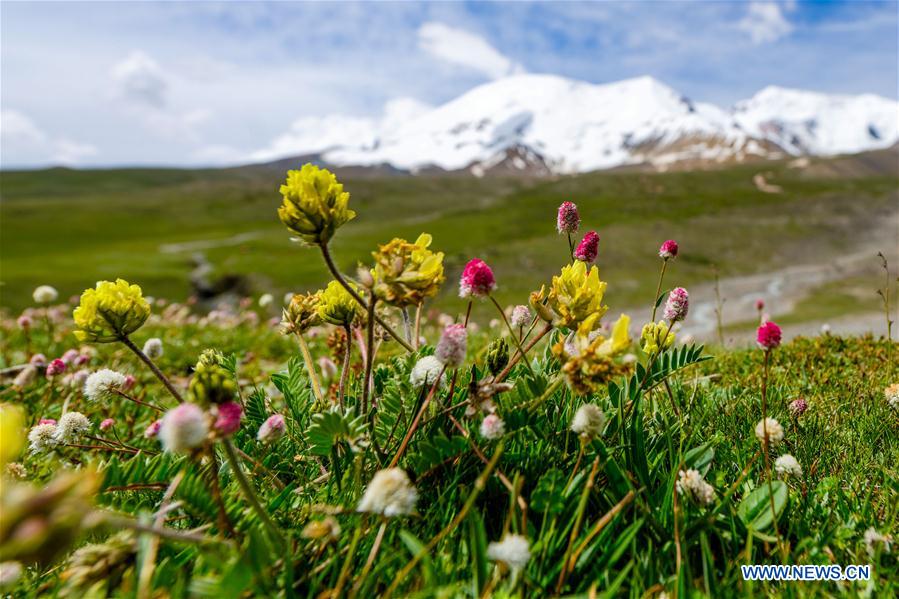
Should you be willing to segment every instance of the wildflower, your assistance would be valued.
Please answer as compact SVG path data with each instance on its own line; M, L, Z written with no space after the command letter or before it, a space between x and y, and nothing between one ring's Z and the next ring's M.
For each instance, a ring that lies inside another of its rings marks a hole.
M594 404L584 404L577 410L571 424L571 430L582 437L586 441L591 441L602 434L606 421L605 415L599 407Z
M598 234L594 231L588 231L585 235L575 250L573 255L575 259L591 265L596 259L598 255L598 244L600 239Z
M13 382L14 386L20 389L22 389L30 385L35 379L37 375L37 368L34 366L29 364L24 367L16 376Z
M327 516L322 519L309 522L303 529L301 533L301 537L306 539L328 541L335 541L339 539L341 532L341 528L338 521L332 516Z
M530 558L529 542L524 536L516 534L506 534L500 542L492 542L488 545L487 552L487 557L493 561L501 562L514 571L519 571L525 568Z
M330 358L326 356L322 356L317 360L322 374L322 378L326 383L336 378L338 373L338 368L335 362Z
M38 424L41 425L46 424L50 424L55 426L57 424L57 420L56 419L48 418L43 418L39 420Z
M443 363L448 368L457 368L463 364L465 360L467 347L467 332L463 324L454 324L445 328L442 334L435 351L435 357Z
M557 222L557 229L559 234L572 234L577 232L580 224L580 219L577 205L569 201L565 201L558 207Z
M108 400L114 397L117 390L121 390L126 384L126 376L110 369L102 369L89 375L84 385L83 392L86 398L93 401L104 400Z
M53 360L47 365L46 371L46 375L49 379L65 372L66 368L66 363L61 359L58 358Z
M226 402L217 406L217 414L214 426L215 431L222 436L227 436L232 434L239 430L242 416L242 407L237 402Z
M789 404L788 408L791 414L795 418L797 418L804 414L808 408L808 404L806 400L802 398L797 398L799 399L794 400Z
M802 474L802 469L796 458L789 454L784 454L777 458L775 462L775 470L778 474L795 477L800 477Z
M600 319L609 308L601 304L607 284L599 279L599 269L594 266L588 267L585 262L577 261L562 268L560 275L553 277L550 292L546 295L544 289L531 295L531 307L538 311L542 318L549 320L558 326L569 328L577 328L580 333L585 334L598 328ZM547 302L546 306L542 305L545 297Z
M782 336L781 328L775 322L767 321L757 328L757 343L759 348L768 351L777 347L781 344Z
M759 313L763 311L765 307L765 303L763 299L760 298L756 300L755 305L756 309Z
M662 321L656 323L648 323L643 327L641 336L643 343L643 349L645 353L652 355L660 352L671 347L674 343L675 337L674 333L670 331L669 325Z
M521 329L527 326L531 323L532 317L530 311L526 305L517 305L512 309L510 321L513 327Z
M460 289L459 296L463 298L472 297L481 297L489 295L496 287L495 277L490 267L482 260L475 258L467 263L460 278Z
M2 403L0 406L0 466L18 457L24 443L24 434L25 417L24 410L18 405Z
M150 359L157 359L162 357L164 352L162 340L158 338L150 338L144 343L143 351Z
M611 337L607 338L595 332L586 334L579 331L570 336L568 343L561 341L552 347L553 354L563 362L562 371L569 385L576 393L584 395L597 390L611 378L621 371L621 367L614 362L614 358L626 351L630 344L628 330L630 319L627 315L621 315L612 328Z
M864 541L866 546L866 550L870 558L874 558L878 545L882 546L883 552L888 554L891 552L892 536L890 535L884 535L877 531L874 527L869 527L864 534Z
M701 473L695 469L679 470L676 486L678 493L683 496L688 497L700 505L710 505L715 500L715 492L713 487L705 481Z
M286 431L286 423L284 417L279 414L274 414L264 421L258 430L257 435L257 440L266 443L272 443L283 437Z
M890 407L899 410L899 383L897 383L889 386L884 390L884 394Z
M91 426L90 420L80 412L67 412L61 416L56 427L55 436L58 441L62 443L69 443L78 439L90 430Z
M112 418L106 418L101 422L99 427L101 431L105 431L113 427L116 421Z
M441 385L445 382L445 366L439 359L434 356L426 356L418 360L413 368L410 375L410 382L413 388L419 389L426 385L429 388L435 385L439 377Z
M141 327L150 315L150 305L144 298L140 287L118 278L115 283L104 281L98 282L95 288L85 290L80 299L80 303L73 313L76 337L80 340L103 343L121 340Z
M418 491L410 481L405 471L399 468L388 468L377 472L367 487L356 511L379 514L387 517L407 515L413 512L418 498Z
M429 250L432 240L432 235L422 233L413 244L401 238L395 238L388 243L380 246L378 251L372 253L375 261L375 268L369 273L374 294L379 298L394 306L401 307L421 304L426 298L435 296L445 279L443 261L444 253Z
M17 326L25 331L29 330L33 325L32 318L26 314L21 314L17 319Z
M0 591L6 591L13 588L17 584L21 577L23 572L23 567L21 563L17 561L5 561L0 564Z
M265 308L269 306L274 301L273 295L269 293L264 293L266 294L261 295L258 301L259 308Z
M507 365L509 361L509 347L503 337L498 337L489 344L485 361L489 372L496 377Z
M350 325L361 313L359 304L339 282L332 280L321 294L317 308L318 316L324 321L336 325Z
M173 452L186 452L203 444L209 431L206 415L198 405L191 403L183 403L178 406L167 411L163 417L158 434L161 442L166 451Z
M674 240L666 240L660 247L659 252L659 256L665 260L668 260L676 257L678 253L678 243Z
M78 388L83 386L91 373L88 369L80 369L73 373L66 378L71 377L69 382L72 387Z
M765 444L765 431L767 431L767 436L768 444L773 446L778 444L784 439L784 430L780 423L775 418L767 417L760 421L755 428L755 434L759 441Z
M67 365L72 365L79 355L78 351L74 349L69 349L59 358Z
M47 285L40 285L33 292L33 300L39 304L50 304L58 299L58 292L54 287Z
M681 287L677 287L670 292L665 304L664 313L664 318L672 323L685 320L689 307L689 296L687 291Z
M162 420L156 420L147 427L144 432L144 437L149 439L150 438L154 438L158 436L162 424Z
M278 215L283 224L301 240L310 245L325 244L331 239L338 228L355 217L356 213L348 208L350 196L331 172L311 164L305 164L301 169L288 171L286 182L279 188L284 200L278 210Z
M35 426L30 430L27 438L30 444L28 449L33 453L37 453L49 450L53 448L59 444L56 434L57 428L55 424L43 423Z
M34 355L29 359L29 364L41 368L47 365L47 357L43 354L39 353Z
M480 425L480 433L482 437L488 440L495 440L501 438L505 433L505 423L500 417L495 414L489 414L485 416Z
M306 294L296 294L292 295L287 306L283 309L281 325L283 334L289 334L293 333L300 334L321 322L317 310L320 299L320 292Z
M25 479L28 474L27 470L23 464L16 462L12 462L7 464L5 470L8 475L13 478L20 479Z
M124 392L133 389L137 382L137 379L133 375L129 374L125 376L125 381L123 387Z
M135 536L131 531L125 530L110 537L101 543L92 543L81 546L69 557L66 568L59 577L64 581L62 595L67 597L76 596L91 596L90 590L104 584L111 579L120 579L133 562L138 551Z
M194 373L189 385L189 391L197 403L204 405L211 404L221 404L231 401L238 391L238 387L231 372L225 367L213 359L204 359L202 355L195 367Z

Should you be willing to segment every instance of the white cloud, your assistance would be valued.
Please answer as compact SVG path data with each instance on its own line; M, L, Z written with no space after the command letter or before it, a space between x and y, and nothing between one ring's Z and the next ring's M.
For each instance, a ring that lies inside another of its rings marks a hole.
M166 105L167 84L161 68L156 61L146 54L140 51L132 51L127 57L114 65L111 72L111 76L118 87L119 94L127 100L159 109Z
M0 143L2 143L3 154L7 156L15 156L15 167L18 163L33 162L48 164L76 165L97 153L96 147L90 144L79 142L63 137L51 136L41 129L27 115L15 110L5 109L0 112Z
M793 29L792 24L786 19L780 6L773 2L753 2L749 4L747 13L738 24L739 28L748 33L753 43L758 44L774 42L788 35Z
M462 29L454 28L439 22L427 22L418 29L418 42L421 49L442 60L474 70L494 79L512 74L524 72L524 68L501 53L482 37Z

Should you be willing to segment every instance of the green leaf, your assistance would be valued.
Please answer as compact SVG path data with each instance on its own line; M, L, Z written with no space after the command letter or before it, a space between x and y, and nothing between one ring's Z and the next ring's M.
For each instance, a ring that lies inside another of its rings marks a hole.
M747 527L754 531L763 531L772 525L773 520L772 516L771 497L768 484L764 483L744 497L739 506L737 512L740 518ZM782 481L771 481L774 501L774 509L778 517L783 513L788 501L788 486Z
M487 548L487 537L482 517L478 511L472 510L468 516L469 548L472 571L473 595L479 597L488 579L489 567L486 554Z
M328 456L339 443L344 442L351 444L364 435L364 417L353 417L351 409L344 413L335 408L331 411L316 414L312 417L312 421L307 433L307 440L313 454L321 456Z
M715 454L714 450L709 443L705 443L688 451L684 456L684 461L686 468L698 470L704 475L707 473Z
M432 585L434 581L433 563L430 554L424 552L425 546L420 540L407 530L403 529L399 534L401 540L413 558L418 555L423 553L422 557L419 562L420 566L423 570L424 586L428 587Z
M551 515L560 513L563 509L565 504L564 497L564 490L566 481L566 477L564 473L558 469L552 468L545 473L539 480L534 490L531 495L531 507L538 512L546 512Z

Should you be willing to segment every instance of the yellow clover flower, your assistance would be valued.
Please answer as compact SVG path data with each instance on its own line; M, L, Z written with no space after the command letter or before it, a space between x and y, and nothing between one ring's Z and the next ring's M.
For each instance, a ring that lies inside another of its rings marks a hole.
M279 218L285 226L307 244L316 245L328 242L338 228L355 217L355 211L348 209L349 195L331 172L311 164L306 164L299 170L288 170L286 182L279 188L284 200L278 210Z
M117 279L115 283L104 281L98 282L95 288L85 290L80 299L80 303L73 313L76 337L81 341L104 343L121 340L141 327L150 315L150 304L143 298L141 288L137 285L132 285L122 279Z
M375 267L372 271L374 295L394 306L401 307L420 304L427 298L436 295L441 285L445 280L443 263L444 253L434 252L428 249L432 241L432 235L422 233L413 244L401 238L395 238L388 243L380 246L378 251L372 253L375 260Z
M24 430L25 422L24 411L20 406L6 403L0 404L0 467L17 458L24 444L25 436Z
M648 354L655 354L669 348L673 345L675 338L674 333L670 331L669 326L666 322L662 320L657 323L648 323L644 325L641 336L643 343L643 350Z
M317 309L320 301L320 292L305 294L294 294L289 304L283 311L282 316L281 329L284 334L301 333L318 324L320 320Z
M599 280L599 269L595 266L588 267L586 263L578 261L563 267L559 276L553 277L551 288L547 296L544 289L531 295L531 305L540 316L558 326L575 329L582 335L598 328L600 319L609 308L601 304L608 283ZM546 298L546 305L542 304Z
M562 371L573 391L579 394L588 394L596 391L612 378L623 371L624 367L614 361L615 357L626 351L630 344L628 332L630 317L622 314L612 327L611 337L606 338L595 332L574 332L569 339L558 342L552 349L555 356L564 362Z
M237 385L231 372L221 365L213 361L208 360L204 361L202 357L195 367L194 373L189 385L189 391L199 405L220 404L233 400L238 391Z
M362 312L358 303L338 281L331 281L324 291L320 292L319 302L317 308L318 316L324 321L336 325L349 325L358 317L362 316ZM353 283L349 283L354 289Z

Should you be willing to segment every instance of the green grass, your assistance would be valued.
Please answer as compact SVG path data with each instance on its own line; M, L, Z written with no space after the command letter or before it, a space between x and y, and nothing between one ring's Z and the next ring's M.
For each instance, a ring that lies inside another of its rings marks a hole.
M178 531L199 529L204 536L232 543L226 546L162 540L155 562L151 587L165 596L278 596L292 579L297 596L312 597L336 585L344 566L360 598L382 595L422 546L446 529L416 566L403 573L396 596L473 597L493 588L494 596L589 596L644 596L661 592L699 597L759 597L895 596L899 591L897 553L868 555L862 535L870 527L895 537L899 531L899 412L888 407L882 389L897 379L897 345L869 338L801 338L772 352L768 396L769 413L786 427L785 443L771 452L795 455L804 475L787 481L777 505L779 534L785 539L786 559L778 551L774 527L763 519L769 508L763 462L752 430L761 416L762 352L713 350L711 360L664 371L681 415L676 415L662 384L643 394L619 393L631 372L622 373L592 395L578 397L564 387L546 393L560 368L542 344L535 349L534 375L519 364L509 376L515 388L495 399L507 426L496 471L479 491L474 482L486 466L441 409L466 400L470 372L463 368L453 398L441 391L399 462L418 487L417 515L388 519L382 546L363 581L362 572L381 522L353 511L366 485L396 452L422 397L407 382L415 357L405 357L393 342L383 345L375 372L378 409L359 421L341 417L326 425L319 419L295 345L266 326L248 324L220 326L157 316L133 336L138 345L154 335L165 340L160 367L184 389L199 351L210 346L235 355L246 419L233 442L265 468L255 468L251 481L279 530L290 539L290 551L279 550L250 508L218 443L218 476L229 526L223 526L211 486L208 461L169 455L134 455L101 450L67 448L20 457L29 481L43 485L71 465L91 466L101 472L96 507L138 517L157 510L165 488L182 468L187 475L173 495L178 504L165 526ZM119 527L106 525L75 536L58 512L30 534L44 562L30 566L11 592L16 597L49 596L58 592L133 595L150 536L127 539L125 554L74 564L68 556L84 542L102 543ZM157 415L120 397L91 403L78 391L41 377L21 391L0 382L0 399L25 406L30 426L40 418L60 416L64 404L94 421L115 417L114 435L129 445L152 453L160 447L141 433ZM747 583L740 578L740 564L872 564L873 579L864 583ZM31 350L54 357L73 345L69 322L57 323L52 341L39 323L28 340L9 319L1 322L3 365L21 363ZM98 345L88 368L112 367L138 376L136 395L157 405L174 405L161 385L121 345ZM485 543L499 539L506 530L527 536L532 556L521 576L511 577L485 557ZM700 469L717 494L713 505L704 508L682 497L676 516L671 488L682 462ZM578 406L589 401L598 404L609 419L602 436L586 445L583 459L569 425ZM270 448L255 441L255 431L267 414L285 413L289 434ZM300 535L306 525L333 513L343 532L325 546ZM466 419L458 407L453 413L486 459L498 454L499 445L478 436L479 417ZM358 411L361 362L354 350L347 407ZM484 325L468 352L482 376L481 351L493 333ZM313 340L313 354L340 360L325 331ZM581 552L560 586L560 572L571 537ZM808 413L792 420L786 405L798 396L808 399ZM759 496L754 531L741 507ZM13 483L3 481L4 506L36 504L6 494ZM0 560L20 559L5 538ZM6 515L2 531L15 529L23 520ZM350 561L345 558L358 530L358 544ZM438 333L429 323L424 332L433 343ZM680 539L682 562L678 571L675 538ZM471 510L453 526L470 496ZM274 484L274 475L287 487L282 493Z

